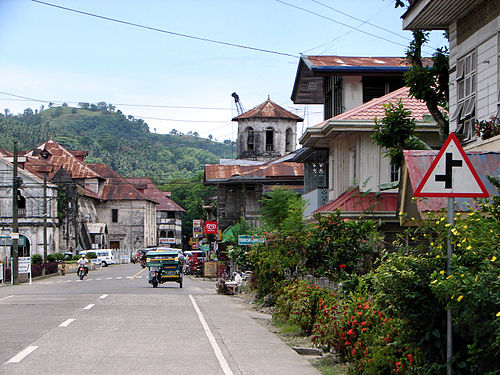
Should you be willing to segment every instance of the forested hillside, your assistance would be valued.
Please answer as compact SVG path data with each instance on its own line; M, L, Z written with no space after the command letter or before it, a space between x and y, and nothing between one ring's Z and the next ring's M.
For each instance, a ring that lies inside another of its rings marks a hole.
M51 138L70 150L87 150L89 155L85 161L106 163L123 176L134 177L150 177L157 183L163 183L177 178L190 179L203 169L204 164L218 162L220 158L231 158L234 145L228 140L221 143L198 137L197 132L190 132L186 135L174 131L170 134L159 134L151 133L149 127L143 120L124 115L120 110L116 111L112 105L101 102L97 104L80 103L78 108L73 108L66 105L38 110L26 109L23 114L13 115L8 113L0 114L0 147L12 151L14 139L18 141L20 150L30 150Z

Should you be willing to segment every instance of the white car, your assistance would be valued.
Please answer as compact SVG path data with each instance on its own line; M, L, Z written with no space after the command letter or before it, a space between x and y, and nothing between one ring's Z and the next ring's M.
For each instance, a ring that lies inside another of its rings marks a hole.
M81 251L78 253L81 255L85 254L89 252L93 252L97 255L97 259L93 261L97 263L99 263L104 267L108 266L110 264L116 264L116 259L114 254L114 250L110 249L93 249L95 250Z

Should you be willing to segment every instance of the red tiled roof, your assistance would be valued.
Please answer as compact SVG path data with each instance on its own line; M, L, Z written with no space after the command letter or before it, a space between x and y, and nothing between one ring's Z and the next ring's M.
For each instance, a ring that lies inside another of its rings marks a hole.
M53 140L49 140L35 149L26 154L26 156L38 157L44 150L48 151L50 155L46 160L55 167L49 175L50 179L53 175L61 167L65 169L72 179L91 178L99 178L100 176L95 172L88 168L87 164L77 158L70 152Z
M131 184L140 191L146 196L158 203L158 206L156 207L157 211L178 211L185 212L185 210L166 195L170 192L163 192L148 178L125 178L125 180Z
M238 116L233 118L232 121L236 121L240 119L259 118L272 118L289 119L299 121L303 121L302 118L292 113L275 103L268 99L263 103L256 107Z
M385 117L385 111L383 105L390 102L395 105L400 100L406 109L411 110L411 117L421 120L424 115L429 115L429 111L425 103L422 101L409 97L409 87L403 87L383 96L372 100L362 105L340 114L332 118L332 120L372 120L376 117L381 118ZM322 126L322 123L315 126Z
M314 212L334 212L339 209L341 212L380 213L396 213L398 198L398 193L373 193L375 192L361 193L357 187L356 189L343 192L336 200L329 202L315 210Z
M106 179L101 195L101 199L112 200L153 200L151 199L137 190L134 186L129 183L115 171L107 165L102 163L96 163L94 164L88 164L89 169L93 170Z

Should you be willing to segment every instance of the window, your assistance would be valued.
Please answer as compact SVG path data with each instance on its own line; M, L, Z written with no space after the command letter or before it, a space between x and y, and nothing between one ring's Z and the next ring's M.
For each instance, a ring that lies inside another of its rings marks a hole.
M26 201L25 196L24 198L19 190L17 192L17 198L18 212L18 216L21 217L25 217L26 215Z
M390 181L393 182L399 181L399 171L400 169L396 166L391 164L390 167Z
M254 151L255 149L255 144L254 139L255 139L254 135L254 131L253 128L249 127L247 129L247 150L250 151Z
M289 152L293 151L293 144L292 146L293 140L293 132L291 128L289 128L286 130L285 143L285 152Z
M269 126L266 130L265 135L266 133L266 151L273 151L274 149L274 141L273 143L274 135L274 129L270 127Z
M476 74L477 56L475 50L457 61L456 90L457 88L457 107L451 119L452 121L456 121L457 127L456 133L461 134L464 141L470 141L475 139L475 108L476 100L475 96L476 92Z
M174 238L174 232L172 231L168 231L167 239L168 238Z
M165 230L161 230L160 233L160 238L165 238L166 236L166 232Z
M176 215L175 217L175 211L168 211L167 216L167 218L171 219L175 219Z
M112 209L112 221L113 223L117 223L118 221L118 209Z
M363 104L371 100L385 95L399 88L403 87L403 79L399 77L388 78L386 77L362 77L363 89Z

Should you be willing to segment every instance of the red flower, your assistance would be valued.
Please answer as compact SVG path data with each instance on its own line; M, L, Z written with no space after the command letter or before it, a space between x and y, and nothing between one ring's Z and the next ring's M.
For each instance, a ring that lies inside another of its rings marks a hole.
M408 359L410 363L413 363L413 358L411 353L407 355Z
M347 267L346 266L345 264L342 264L339 266L340 270L341 270Z

